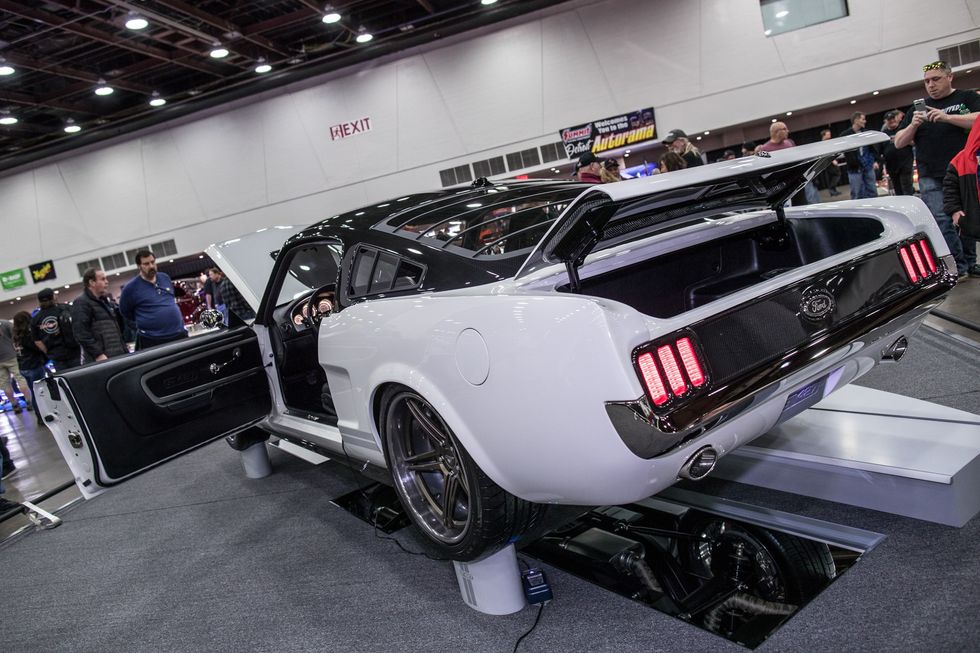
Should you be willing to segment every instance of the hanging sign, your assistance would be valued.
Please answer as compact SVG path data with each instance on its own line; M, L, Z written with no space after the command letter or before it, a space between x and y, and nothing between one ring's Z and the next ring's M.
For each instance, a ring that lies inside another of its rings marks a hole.
M602 119L577 126L563 129L559 132L568 158L576 158L589 151L597 154L621 147L638 144L656 139L654 108L646 108L629 113Z
M52 260L47 261L30 265L29 267L34 283L38 283L45 281L53 280L57 278L55 268Z
M342 139L356 134L366 132L372 130L371 120L370 117L365 117L351 122L343 122L330 127L330 134L332 140Z
M23 269L18 269L0 273L0 286L4 290L11 290L26 285L26 280Z

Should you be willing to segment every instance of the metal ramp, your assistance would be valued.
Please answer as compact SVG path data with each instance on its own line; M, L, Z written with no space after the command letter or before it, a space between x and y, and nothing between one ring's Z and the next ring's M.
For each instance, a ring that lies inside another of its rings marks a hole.
M712 476L958 527L962 526L980 511L980 419L978 415L903 396L851 384L748 444L721 458Z

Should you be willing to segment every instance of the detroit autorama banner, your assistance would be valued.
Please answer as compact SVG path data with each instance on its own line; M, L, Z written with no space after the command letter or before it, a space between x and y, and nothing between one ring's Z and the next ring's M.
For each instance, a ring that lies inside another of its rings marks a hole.
M597 154L617 148L640 143L656 139L654 108L646 108L629 113L594 121L581 125L560 130L560 135L568 158L576 158L589 151Z

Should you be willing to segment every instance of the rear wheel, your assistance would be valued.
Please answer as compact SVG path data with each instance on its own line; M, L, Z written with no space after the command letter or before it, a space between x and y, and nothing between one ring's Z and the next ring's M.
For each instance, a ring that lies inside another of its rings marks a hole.
M462 561L474 560L491 554L509 542L518 539L537 524L545 507L511 496L486 476L473 461L445 422L428 401L415 392L403 387L391 387L382 396L380 422L387 462L400 500L410 518L423 536L423 540L436 555Z

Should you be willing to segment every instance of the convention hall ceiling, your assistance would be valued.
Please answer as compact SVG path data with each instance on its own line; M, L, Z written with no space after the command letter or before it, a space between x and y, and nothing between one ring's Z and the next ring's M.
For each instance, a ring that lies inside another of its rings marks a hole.
M0 171L267 90L535 11L565 1L559 0L433 0L209 0L0 0Z

